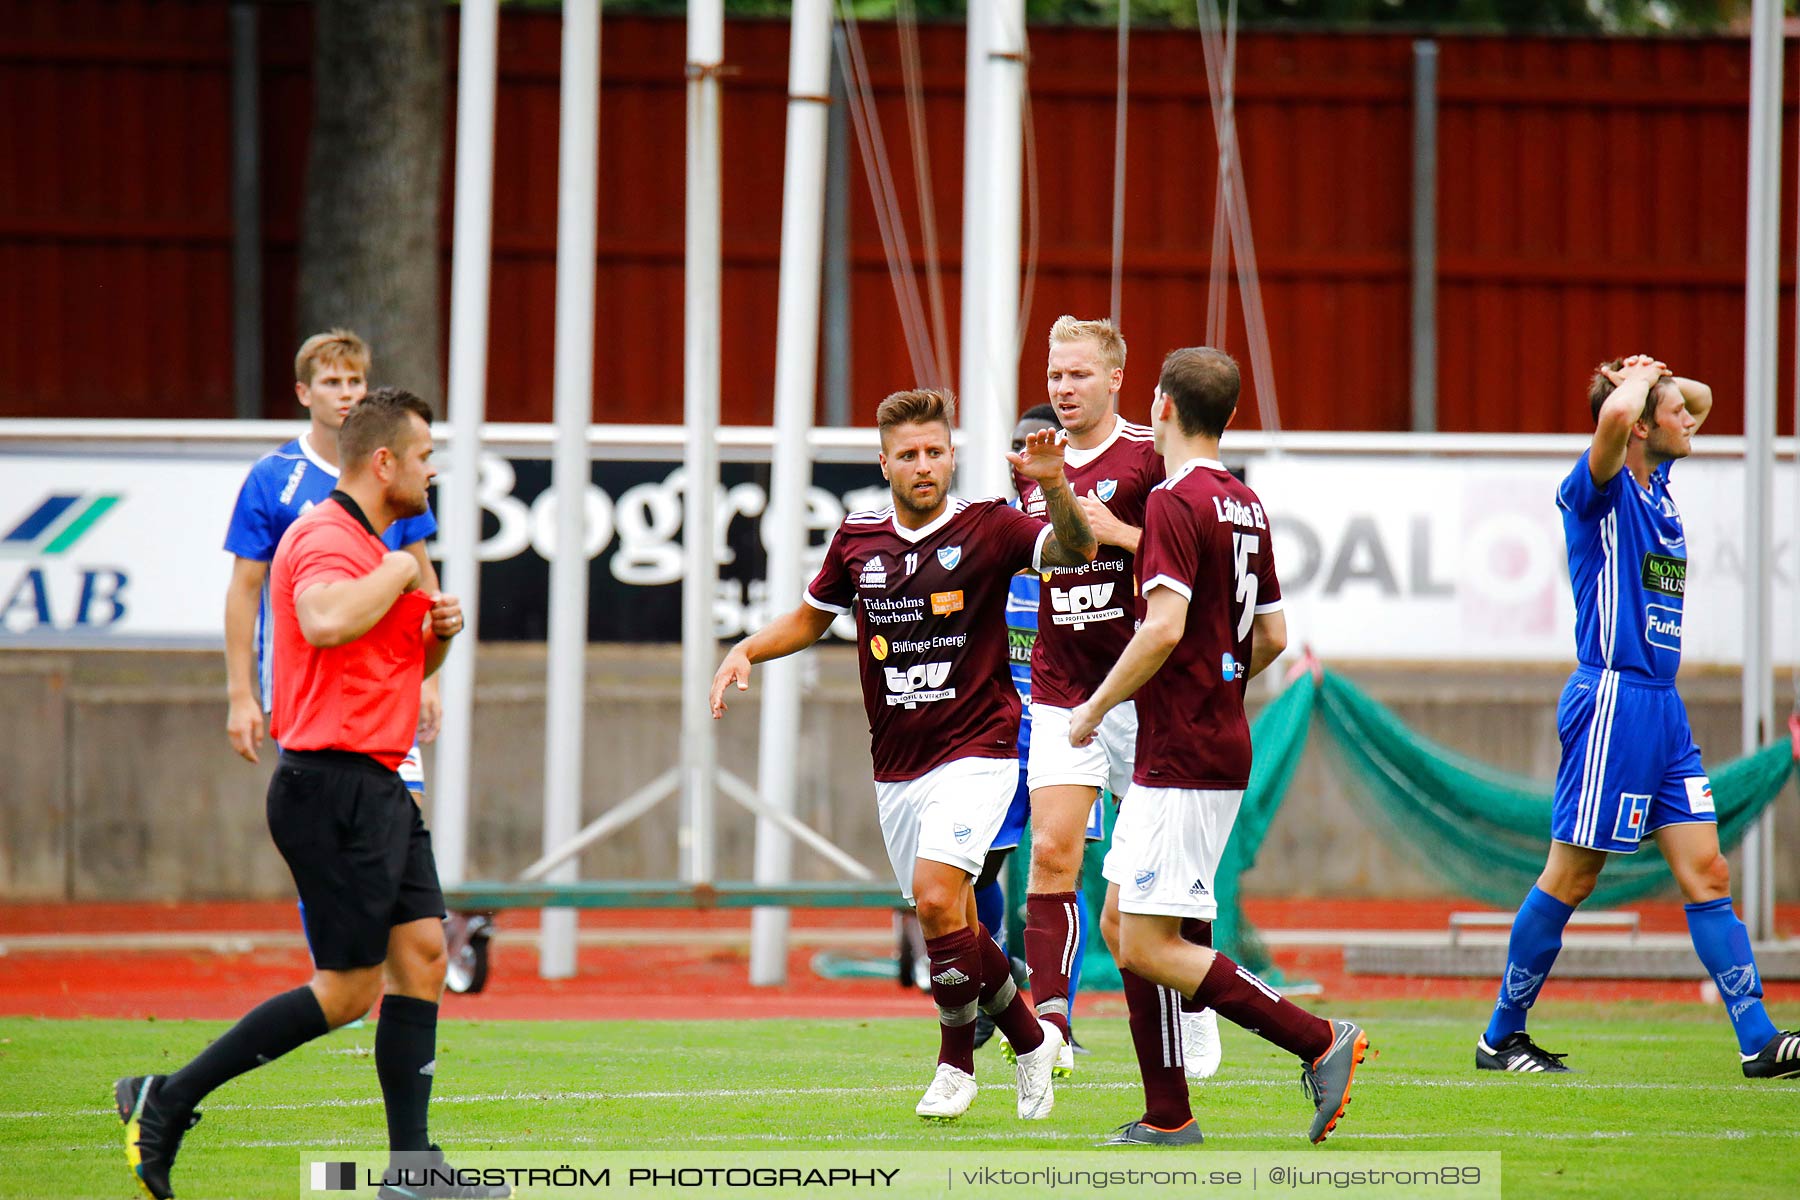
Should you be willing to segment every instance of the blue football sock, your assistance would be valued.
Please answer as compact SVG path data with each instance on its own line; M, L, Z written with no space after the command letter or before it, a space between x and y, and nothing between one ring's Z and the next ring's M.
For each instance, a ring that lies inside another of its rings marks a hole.
M1746 928L1735 913L1729 896L1708 902L1684 905L1690 934L1696 952L1717 987L1743 1054L1755 1054L1779 1032L1768 1016L1762 1002L1763 989Z
M1561 948L1563 931L1574 908L1534 886L1519 909L1511 930L1507 960L1496 1004L1485 1037L1490 1048L1525 1028L1527 1011L1535 1001Z
M989 931L994 940L1004 952L1006 948L1005 896L1003 886L996 880L983 887L975 889L978 919Z
M1068 980L1067 997L1069 1006L1068 1017L1072 1028L1074 1009L1085 956L1085 949L1090 919L1082 891L1076 890L1076 945Z

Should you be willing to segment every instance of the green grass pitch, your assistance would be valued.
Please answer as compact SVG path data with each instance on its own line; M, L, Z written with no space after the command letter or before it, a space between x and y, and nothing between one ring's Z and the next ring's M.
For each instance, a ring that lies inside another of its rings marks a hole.
M1533 1023L1543 1043L1568 1052L1581 1073L1555 1078L1476 1074L1471 1050L1485 1014L1466 1004L1391 1002L1324 1008L1365 1022L1379 1055L1361 1067L1349 1114L1326 1147L1308 1147L1302 1133L1311 1115L1292 1061L1252 1036L1225 1025L1225 1064L1218 1077L1192 1089L1207 1147L1191 1151L1113 1150L1123 1160L1267 1150L1342 1164L1364 1151L1500 1151L1506 1196L1796 1197L1800 1188L1800 1080L1751 1083L1741 1077L1729 1033L1717 1009L1695 1005L1546 1006ZM441 1031L432 1132L451 1151L731 1150L739 1162L783 1150L1085 1150L1140 1109L1125 1021L1090 1017L1078 1030L1093 1053L1080 1059L1076 1079L1060 1084L1053 1118L1025 1125L1012 1115L1011 1073L993 1045L977 1055L983 1091L969 1115L952 1126L925 1126L910 1110L930 1077L936 1031L926 1018L863 1022L449 1022ZM172 1070L223 1028L218 1022L0 1020L0 1197L133 1197L109 1090L116 1075ZM258 1171L298 1167L300 1153L384 1145L370 1027L342 1030L216 1092L185 1145L174 1175L180 1199L299 1195L294 1186L244 1182Z

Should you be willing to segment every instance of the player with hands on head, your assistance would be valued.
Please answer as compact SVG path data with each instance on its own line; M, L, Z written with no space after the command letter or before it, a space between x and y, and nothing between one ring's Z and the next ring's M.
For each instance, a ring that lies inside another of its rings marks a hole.
M1594 437L1557 490L1575 608L1576 667L1564 686L1557 711L1561 744L1546 865L1515 916L1496 1004L1476 1047L1476 1068L1522 1074L1569 1072L1563 1054L1542 1049L1526 1032L1527 1017L1560 951L1563 930L1576 907L1590 896L1610 855L1636 853L1644 838L1654 838L1684 897L1686 922L1697 956L1714 983L1737 1041L1742 1075L1756 1079L1800 1076L1800 1032L1778 1030L1764 1008L1762 984L1748 932L1732 907L1729 866L1719 847L1714 796L1675 681L1679 666L1688 562L1685 533L1669 484L1673 464L1690 453L1694 434L1711 413L1714 395L1706 384L1676 376L1655 356L1638 354L1600 365L1588 383Z
M848 514L836 532L801 605L740 642L727 654L713 680L710 701L715 718L725 715L729 692L747 690L753 664L798 652L819 641L839 615L856 612L859 669L871 743L878 814L891 865L905 898L915 905L930 959L931 990L940 1021L937 1073L914 1111L925 1120L953 1120L966 1112L977 1094L973 1056L976 1013L986 1011L1016 1051L1017 1113L1021 1119L1043 1119L1053 1108L1052 1074L1063 1040L1055 1026L1041 1022L1012 978L1005 956L979 921L972 887L1016 789L1019 701L1008 676L1004 616L1009 581L1017 571L1090 561L1098 548L1063 473L1063 446L1056 430L1037 430L1010 459L1015 469L1045 492L1052 523L1043 526L998 499L971 501L951 496L953 401L943 392L921 389L890 394L877 409L882 469L893 496L890 507Z

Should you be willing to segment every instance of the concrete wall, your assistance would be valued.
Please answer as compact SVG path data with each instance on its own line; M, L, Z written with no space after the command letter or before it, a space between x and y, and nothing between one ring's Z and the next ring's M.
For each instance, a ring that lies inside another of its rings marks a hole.
M273 748L256 767L236 758L225 743L223 663L217 654L127 653L48 654L3 652L0 660L0 899L195 899L287 896L292 884L267 835L262 805ZM477 691L469 878L511 878L541 852L544 651L539 645L484 649ZM1421 733L1485 762L1549 779L1557 763L1554 705L1564 668L1460 671L1350 667L1344 669ZM1316 736L1246 888L1251 893L1326 896L1442 895L1443 887L1419 868L1409 846L1388 844L1365 823ZM674 763L679 726L678 647L595 646L590 650L583 819L592 819ZM870 785L866 729L849 648L815 651L802 731L798 815L879 873L887 870ZM677 874L677 807L672 799L580 858L584 878L670 878ZM1739 754L1737 679L1696 673L1682 681L1699 742L1709 761L1724 762ZM754 687L719 725L721 764L754 783L759 709ZM750 877L754 821L721 797L717 852L720 877ZM1781 899L1800 900L1800 811L1790 790L1780 802L1776 843ZM800 876L827 879L834 874L805 848L796 849ZM1792 685L1777 682L1784 704Z

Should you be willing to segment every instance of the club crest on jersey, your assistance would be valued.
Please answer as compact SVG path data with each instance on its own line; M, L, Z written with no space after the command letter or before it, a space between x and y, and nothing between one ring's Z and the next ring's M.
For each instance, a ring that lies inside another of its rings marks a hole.
M960 563L962 549L959 545L938 548L936 552L937 560L946 571L954 570Z
M1095 497L1103 502L1110 501L1116 493L1118 485L1117 479L1108 479L1101 481L1095 485L1094 492Z
M1156 877L1156 872L1152 870L1140 870L1135 873L1134 880L1136 887L1141 891L1149 891L1153 885Z
M966 843L972 835L972 829L969 825L958 824L953 826L953 835L959 844Z

